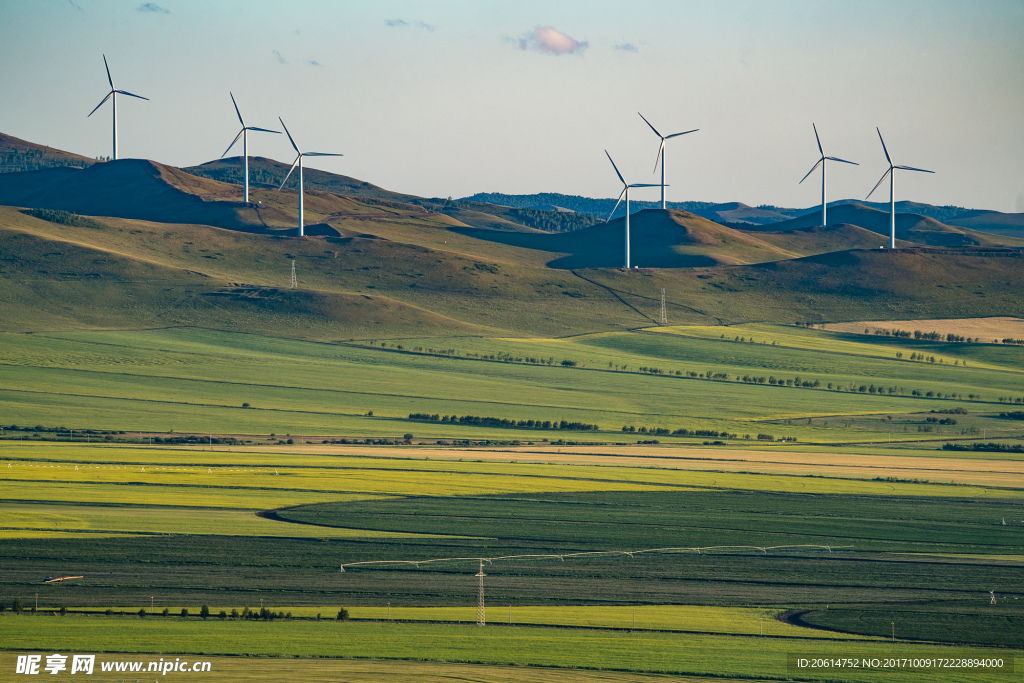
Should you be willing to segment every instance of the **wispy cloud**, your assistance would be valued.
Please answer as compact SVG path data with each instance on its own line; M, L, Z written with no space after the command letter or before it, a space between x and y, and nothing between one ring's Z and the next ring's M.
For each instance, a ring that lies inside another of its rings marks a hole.
M288 60L275 48L272 52L280 64L287 64Z
M635 45L631 43L626 42L624 43L620 43L613 46L615 50L627 52L635 53L639 52L639 48Z
M308 60L308 64L315 67L320 67L322 66L318 61L314 60Z
M536 27L533 31L522 35L517 42L520 50L531 50L555 56L571 54L581 54L590 44L585 41L579 41L565 34L550 26Z
M425 30L432 33L436 30L436 27L421 21L410 22L400 18L393 19L389 19L384 22L387 27L396 28L403 28L410 27Z
M170 11L152 2L147 2L140 5L137 9L138 11L143 12L155 13L170 14Z

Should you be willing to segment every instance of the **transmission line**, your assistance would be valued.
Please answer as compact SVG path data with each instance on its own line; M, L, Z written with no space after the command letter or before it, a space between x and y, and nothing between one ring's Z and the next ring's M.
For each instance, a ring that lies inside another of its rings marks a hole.
M716 550L756 550L767 556L768 551L795 549L813 549L826 550L831 554L833 546L829 545L800 544L796 545L764 546L716 546L694 547L670 547L633 550L588 551L580 552L540 554L527 554L485 557L456 557L434 558L419 560L377 560L343 563L339 565L339 572L345 573L345 567L393 565L411 565L417 568L426 564L452 562L471 562L479 564L479 571L475 576L478 580L477 626L485 626L484 563L490 564L501 561L525 559L557 559L564 562L566 558L573 558L607 556L632 556L658 553L671 554L695 554L699 555ZM852 546L836 546L836 548L844 548Z

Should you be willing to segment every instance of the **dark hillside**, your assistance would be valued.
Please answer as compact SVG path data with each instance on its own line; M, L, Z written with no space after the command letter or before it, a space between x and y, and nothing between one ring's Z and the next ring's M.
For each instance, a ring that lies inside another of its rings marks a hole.
M796 255L762 241L758 237L727 228L684 211L674 210L647 209L632 215L630 221L631 264L644 268L673 268L711 266L721 264L746 263L792 257ZM461 228L452 230L473 237L521 247L566 254L549 262L549 267L570 269L589 268L615 268L624 266L625 220L621 218L566 234L550 235L494 232Z

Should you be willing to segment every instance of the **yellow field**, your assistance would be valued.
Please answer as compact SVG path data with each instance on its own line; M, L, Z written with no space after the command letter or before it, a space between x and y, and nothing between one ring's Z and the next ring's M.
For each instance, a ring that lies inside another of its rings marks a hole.
M779 610L755 608L681 605L597 606L530 606L489 604L486 608L486 623L521 626L549 626L646 631L673 631L699 633L802 638L823 638L831 640L875 640L870 637L811 629L789 625L779 619ZM472 624L477 622L476 606L454 607L406 607L381 605L372 607L347 607L351 619L400 622L421 621ZM296 618L333 620L341 606L284 606L267 604L268 608L276 612L290 613ZM167 605L157 604L154 611L159 612L166 606L172 614L178 614L183 607L194 613L198 611L197 605ZM243 610L247 606L252 610L254 605L238 605L234 607L219 606L213 610L214 618L219 611ZM138 610L138 606L109 606L116 612L131 614ZM108 606L91 607L92 612L105 610Z
M990 317L986 318L969 318L947 319L873 321L830 323L824 325L825 330L862 334L866 328L873 334L876 329L896 329L908 331L937 332L944 336L950 333L962 336L979 337L984 342L1006 338L1024 338L1024 319L1009 317Z

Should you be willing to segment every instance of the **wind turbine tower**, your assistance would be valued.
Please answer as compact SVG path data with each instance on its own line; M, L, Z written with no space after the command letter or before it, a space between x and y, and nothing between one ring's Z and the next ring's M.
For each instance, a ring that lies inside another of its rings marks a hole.
M251 130L261 132L280 134L280 131L276 131L255 127L250 127L246 126L241 116L236 102L233 97L233 93L229 92L239 120L242 126L242 129L229 146L221 158L223 159L240 137L243 141L244 191L244 202L249 203L249 185L248 164L247 141L247 131Z
M654 170L657 170L659 161L661 164L661 208L666 209L665 190L665 149L666 141L679 136L698 131L698 129L663 136L649 121L638 112L638 114L652 130L661 140Z
M298 166L298 237L304 237L304 212L303 189L303 173L302 160L304 156L343 156L342 154L311 152L304 152L300 151L282 119L279 117L286 134L293 147L297 151L297 156L285 178L278 189L279 192L284 186L290 176L291 172Z
M117 93L149 101L147 98L122 90L115 89L104 53L103 58L108 79L111 89L103 99L90 113L87 118L97 111L109 98L111 100L113 112L113 152L112 159L117 160L118 156L117 116L116 99Z
M821 156L819 160L798 184L800 184L809 177L820 164L822 168L822 205L821 209L822 223L823 227L827 226L826 213L827 206L826 195L826 160L831 160L854 165L860 165L855 162L851 162L834 157L826 157L823 152L819 137L816 130L816 126L812 123L816 139Z
M891 226L890 239L890 249L895 249L895 221L894 198L894 170L905 170L929 173L934 173L933 171L906 166L895 166L892 162L885 145L879 129L876 127L889 167L866 198L870 198L871 194L880 186L887 176L890 178L890 222Z
M625 268L630 269L630 222L629 199L629 189L637 187L654 187L658 184L627 184L611 157L609 153L605 150L606 154L623 186L623 190L620 194L616 203L606 222L609 222L620 202L625 198Z

